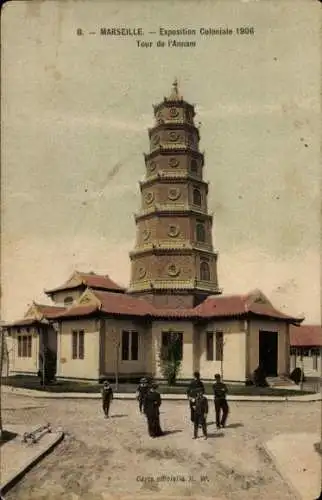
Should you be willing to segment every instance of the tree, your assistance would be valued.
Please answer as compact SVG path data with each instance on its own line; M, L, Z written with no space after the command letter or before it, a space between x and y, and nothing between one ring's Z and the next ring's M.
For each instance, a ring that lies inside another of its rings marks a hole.
M56 370L56 361L57 363L56 355L54 351L47 347L44 350L44 357L40 355L42 370L44 370L44 374L42 374L42 380L45 385L55 380Z
M162 345L160 350L159 357L159 363L162 375L167 381L168 385L172 386L176 384L176 381L181 368L182 353L182 349L180 337L175 333L169 331L166 344Z

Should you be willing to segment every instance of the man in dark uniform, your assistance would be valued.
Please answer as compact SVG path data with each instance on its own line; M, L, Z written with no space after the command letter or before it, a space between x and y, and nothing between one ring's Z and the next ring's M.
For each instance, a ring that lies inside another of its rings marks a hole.
M227 417L229 412L229 407L226 399L226 395L228 391L226 385L221 381L221 377L218 373L215 376L215 383L213 384L214 400L215 409L216 415L216 425L218 430L220 427L224 428L226 424Z
M190 414L191 420L194 424L195 419L194 418L194 401L196 397L197 391L202 391L203 395L205 391L204 386L204 385L200 378L200 373L196 371L195 373L194 371L194 379L192 379L188 387L187 392L187 396L189 400Z
M194 434L193 439L196 439L198 436L198 428L201 427L204 435L204 439L207 439L207 422L206 422L208 411L208 400L204 395L202 389L199 389L197 392L196 397L193 404L194 408Z
M137 399L139 403L139 409L140 413L142 413L144 408L144 401L146 396L149 389L149 387L148 382L146 378L142 378L137 388L136 395L137 393Z
M159 409L161 405L161 398L160 393L156 390L158 386L156 383L152 383L149 390L146 395L144 402L144 412L147 418L148 428L148 432L151 437L158 437L163 435L160 425L160 414Z
M103 411L105 415L105 419L109 417L109 412L111 400L113 399L113 391L111 386L108 381L105 381L103 385L102 392L102 403Z

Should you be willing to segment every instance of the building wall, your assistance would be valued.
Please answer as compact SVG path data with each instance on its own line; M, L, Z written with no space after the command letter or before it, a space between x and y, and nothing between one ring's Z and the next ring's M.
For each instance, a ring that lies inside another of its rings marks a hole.
M190 222L189 213L185 216L177 217L173 216L159 217L157 226L156 237L158 241L160 240L173 241L174 245L177 242L190 242ZM167 204L171 204L169 200Z
M215 373L222 373L224 380L229 381L245 381L246 375L246 334L243 330L243 322L236 320L227 319L226 321L217 321L211 322L201 328L197 328L195 333L196 339L195 359L194 366L201 372L201 376L206 379L213 379ZM223 361L216 361L216 347L215 332L223 332ZM214 332L214 360L207 360L207 344L206 340L207 332Z
M148 301L158 308L192 308L194 304L194 296L191 294L186 294L182 295L178 294L150 294L142 294L142 298Z
M85 287L80 288L82 289L60 291L53 294L52 297L53 302L57 305L64 305L64 299L68 297L73 297L74 301L78 299L83 293L85 289Z
M193 350L194 330L193 323L188 321L170 321L153 321L152 326L152 351L154 363L154 376L157 378L162 378L162 375L159 363L159 356L162 339L162 332L172 330L176 332L183 332L183 357L181 365L181 369L178 378L181 379L191 379L193 371L193 367L194 359Z
M321 369L321 358L319 354L313 354L309 348L305 349L305 347L303 351L304 355L301 359L300 353L300 349L297 349L297 355L290 354L290 371L294 370L297 367L303 369L305 377L320 377Z
M153 216L148 218L142 219L138 221L137 226L136 245L139 247L146 244L149 244L156 239L157 223L158 222Z
M58 339L57 372L57 377L64 378L70 378L91 379L95 380L99 378L99 357L100 347L99 342L100 338L99 331L99 321L92 319L79 319L81 320L66 321L61 323ZM72 330L84 330L84 359L72 359Z
M145 325L141 323L129 320L110 318L105 321L105 350L104 363L101 374L108 374L114 377L117 370L117 349L119 350L118 361L118 371L119 375L142 374L151 372L152 368L151 345L151 333L149 325ZM122 348L121 344L122 334L122 330L134 331L138 331L138 360L122 360Z
M160 182L152 185L146 185L142 190L142 208L146 209L155 204L164 204L171 205L172 203L179 204L187 204L188 200L188 186L186 183L174 182L164 183L166 182Z
M183 280L189 280L193 279L198 275L195 266L195 255L191 253L190 254L176 255L167 254L156 256L150 254L137 256L132 259L132 281L137 282L158 279L169 281L177 283ZM174 272L169 266L176 266Z
M20 373L33 374L37 374L39 367L39 336L35 328L31 327L27 329L20 327L18 332L16 328L11 328L11 335L8 339L9 363L9 371L11 374ZM32 347L31 345L32 353L31 351L32 357L18 357L18 335L32 335Z
M249 336L248 367L249 372L248 375L251 375L258 366L259 362L259 331L262 330L269 332L278 332L278 375L288 374L290 365L289 346L289 326L283 321L273 321L269 319L265 319L255 320L249 320L249 330L248 334Z
M197 155L195 159L197 162L197 169L195 170L192 169L192 165L193 157L190 158L188 154L179 155L171 155L159 154L147 162L147 178L152 177L158 174L158 172L173 173L180 171L189 171L190 174L194 174L196 177L200 179L202 174L202 159L200 155Z

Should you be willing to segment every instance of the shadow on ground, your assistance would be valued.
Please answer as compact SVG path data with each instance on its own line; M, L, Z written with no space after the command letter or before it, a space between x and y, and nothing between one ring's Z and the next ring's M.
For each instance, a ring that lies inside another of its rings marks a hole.
M232 423L225 426L225 428L237 428L244 427L244 424L243 424L239 422L240 423L236 422L238 423Z
M17 435L18 434L8 431L4 430L3 432L2 430L0 441L0 447L9 441L10 441L16 437Z
M216 438L223 437L226 435L223 433L208 433L208 438Z
M163 433L164 436L168 435L182 432L182 430L178 429L176 430L168 430L164 431L164 435Z

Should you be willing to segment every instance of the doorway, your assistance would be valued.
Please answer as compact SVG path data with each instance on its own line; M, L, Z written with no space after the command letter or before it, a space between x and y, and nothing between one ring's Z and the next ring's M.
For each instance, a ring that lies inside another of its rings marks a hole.
M266 376L272 377L277 376L278 366L278 333L270 331L265 331L259 330L259 364L265 372Z

